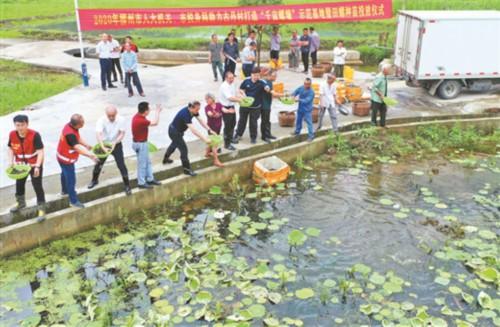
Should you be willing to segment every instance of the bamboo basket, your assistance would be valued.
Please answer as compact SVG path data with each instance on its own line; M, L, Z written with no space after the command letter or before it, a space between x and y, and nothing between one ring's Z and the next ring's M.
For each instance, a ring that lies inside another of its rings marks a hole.
M352 111L354 115L359 116L368 116L370 113L371 106L371 102L370 101L362 100L361 101L353 102L352 105Z
M296 115L295 117L295 112L284 111L280 111L282 112L279 112L279 126L282 127L294 127L295 123Z

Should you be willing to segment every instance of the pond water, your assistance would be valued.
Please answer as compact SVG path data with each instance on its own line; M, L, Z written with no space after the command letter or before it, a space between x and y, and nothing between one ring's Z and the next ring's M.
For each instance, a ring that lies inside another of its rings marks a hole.
M160 217L130 224L121 232L105 230L92 248L81 248L76 256L60 257L60 261L25 277L12 270L0 272L0 325L8 326L64 323L68 326L154 326L152 322L184 326L198 325L223 326L315 326L491 326L499 324L498 267L500 188L500 155L495 156L458 159L453 162L444 157L399 163L392 160L374 163L366 161L354 168L309 171L307 166L297 172L287 183L271 189L252 186L244 193L240 191L241 184L233 183L230 191L213 187L210 194L197 196L181 203L167 202L166 207L147 214ZM0 269L7 267L11 258L2 263Z

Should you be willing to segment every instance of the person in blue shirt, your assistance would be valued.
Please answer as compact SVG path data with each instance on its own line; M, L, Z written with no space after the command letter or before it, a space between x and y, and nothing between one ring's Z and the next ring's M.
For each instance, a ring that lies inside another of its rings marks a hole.
M124 51L122 55L122 66L125 73L125 84L128 89L129 97L133 97L133 90L131 82L131 78L133 80L133 84L135 85L140 96L144 97L145 95L138 75L137 68L138 67L137 54L131 50L131 46L129 42L124 45Z
M238 121L237 128L233 141L233 143L238 143L244 133L248 120L249 122L249 126L251 142L252 144L256 144L258 129L258 119L260 118L262 106L263 96L265 92L270 92L271 90L267 84L260 80L260 68L256 67L252 70L251 77L244 80L240 86L240 89L246 97L250 97L254 98L253 103L247 107L240 106L240 110L239 112L240 116Z
M185 131L189 129L193 134L206 143L210 145L210 140L193 126L192 121L193 117L197 119L200 124L211 134L216 134L210 128L204 120L200 118L199 114L200 108L200 101L189 102L188 107L185 107L178 112L169 127L169 136L171 139L171 143L167 149L163 159L163 164L169 164L174 161L169 158L177 148L181 154L181 158L184 174L192 176L196 176L196 173L191 168L188 156L188 149L183 137Z
M304 119L307 125L308 131L308 142L312 141L314 138L314 133L312 119L312 114L314 97L315 95L313 89L311 88L312 82L311 78L305 78L304 85L296 89L292 94L295 98L295 101L298 102L298 106L295 132L292 134L299 135L302 128L302 123Z

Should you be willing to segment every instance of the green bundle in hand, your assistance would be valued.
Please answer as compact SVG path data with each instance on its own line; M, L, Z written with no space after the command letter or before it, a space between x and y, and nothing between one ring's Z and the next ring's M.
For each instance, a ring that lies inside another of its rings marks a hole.
M253 104L254 100L254 98L252 97L245 97L241 100L240 105L242 107L249 107Z
M158 150L157 146L152 143L148 141L148 151L151 153L157 152Z
M287 105L291 105L295 104L295 99L292 97L281 97L280 100L283 104Z
M384 100L383 100L386 105L387 106L391 107L397 105L398 103L398 101L396 99L388 97L384 97Z
M209 136L210 144L211 147L216 147L220 146L223 142L223 137L220 135L215 135L213 134Z
M104 142L105 149L102 148L100 144L97 144L93 146L92 151L99 159L104 159L111 154L112 150L112 144L108 142Z
M32 167L30 165L26 164L16 164L6 169L6 173L9 178L16 180L22 179L28 176L30 172Z

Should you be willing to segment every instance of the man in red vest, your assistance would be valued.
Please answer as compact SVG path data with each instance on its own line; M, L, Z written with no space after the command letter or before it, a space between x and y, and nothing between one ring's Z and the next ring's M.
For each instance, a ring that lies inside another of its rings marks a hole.
M37 220L40 222L45 219L45 196L42 181L42 175L44 155L44 146L40 134L28 127L29 121L27 115L16 115L13 120L15 126L15 130L10 132L8 144L9 150L8 152L10 165L21 164L30 164L32 168L30 172L31 180L37 198L38 212ZM9 211L16 214L20 210L26 207L25 192L27 177L16 181L16 206Z
M61 176L62 194L68 194L71 207L84 208L84 205L79 200L75 189L76 181L75 164L78 159L80 154L91 159L96 163L98 163L97 157L90 151L91 146L84 141L80 136L79 131L84 125L84 118L79 114L73 114L69 123L65 125L62 131L57 149L57 159L61 168Z

